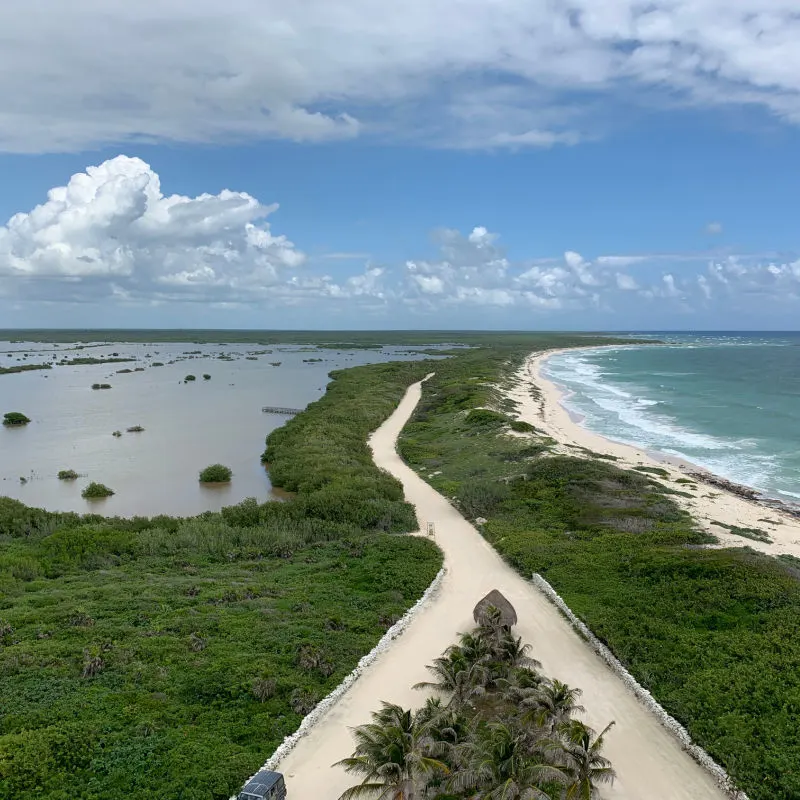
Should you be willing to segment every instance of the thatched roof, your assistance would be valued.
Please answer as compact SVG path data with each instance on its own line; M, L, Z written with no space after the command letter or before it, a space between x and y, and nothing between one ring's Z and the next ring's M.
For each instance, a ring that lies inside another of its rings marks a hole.
M517 623L517 616L514 608L508 600L497 590L492 590L478 602L474 609L473 616L476 623L482 624L488 620L487 612L493 607L500 611L500 618L501 624L511 627Z

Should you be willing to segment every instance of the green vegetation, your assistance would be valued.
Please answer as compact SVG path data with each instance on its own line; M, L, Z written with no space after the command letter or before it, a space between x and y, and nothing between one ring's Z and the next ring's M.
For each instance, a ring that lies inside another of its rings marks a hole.
M185 384L187 382L191 382L196 381L196 376L192 374L190 374L185 376L184 380Z
M23 426L28 424L32 421L26 416L20 412L8 412L4 414L3 425L8 427Z
M525 355L522 348L493 346L436 364L436 376L424 385L423 398L400 443L401 453L435 488L456 501L468 518L485 517L481 532L523 576L542 573L571 607L653 695L728 772L752 800L800 797L800 743L795 735L800 717L800 639L794 634L800 613L800 571L795 565L744 549L706 549L701 546L710 540L674 502L668 490L638 470L623 470L599 459L554 456L545 437L509 437L500 419L486 425L468 424L473 411L490 407L511 413L513 407L497 389Z
M153 367L163 367L165 363L161 362L153 361L151 365Z
M247 503L187 521L168 518L121 520L47 514L0 497L0 589L0 696L4 697L0 733L0 800L75 798L100 800L119 795L134 800L230 797L320 699L330 692L428 586L441 564L437 550L426 540L365 532L298 517L288 503Z
M225 483L230 482L233 474L230 468L221 464L216 464L205 467L200 473L199 478L200 482L207 483Z
M81 493L81 496L86 499L94 499L105 498L114 495L114 491L108 487L100 483L92 482L86 486Z
M132 433L144 432L145 428L143 426L139 425L135 425L127 428L127 432Z
M396 479L375 467L367 442L368 437L394 409L409 384L424 377L430 370L430 362L391 362L331 372L332 381L323 397L269 435L262 459L268 466L272 485L300 495L296 501L305 513L331 521L391 532L404 532L416 529L414 509L404 501L402 486Z
M24 372L26 371L43 370L48 370L52 368L52 364L23 364L9 367L0 367L0 375Z
M120 430L116 430L112 432L112 436L113 436L116 438L118 438L122 436L122 432Z
M206 381L211 379L211 375L206 373L207 374L203 374L203 379L206 380Z
M644 473L652 474L662 478L669 478L669 472L663 468L646 466L636 466L632 469Z
M79 478L79 474L75 471L71 469L65 470L60 470L57 476L59 480L71 481L75 480Z
M88 357L77 357L70 359L63 359L59 362L59 366L97 365L97 364L116 363L132 362L136 360L135 358L117 357L100 358Z
M110 384L104 383L95 383L90 387L94 390L105 390L113 388Z
M547 678L537 671L539 664L528 655L529 649L501 622L498 608L477 628L460 636L459 644L450 647L428 667L434 680L416 686L434 690L436 696L415 712L387 703L372 715L372 722L355 728L356 749L352 756L339 762L349 772L363 777L363 781L342 794L339 800L357 797L445 800L488 798L508 800L563 800L599 797L599 785L612 782L615 776L609 761L602 755L603 739L611 724L598 735L573 716L583 708L577 704L581 691Z
M756 528L748 528L724 523L713 520L711 524L725 529L731 533L741 537L770 544L772 540L767 532Z
M537 347L585 345L620 344L620 338L598 336L594 334L541 334L525 332L446 331L282 331L191 329L121 329L85 330L31 329L20 330L6 329L0 331L0 341L24 340L28 342L66 343L91 341L124 343L191 342L199 344L216 344L235 343L259 345L304 345L334 349L376 348L385 345L396 345L425 348L426 352L442 352L428 350L429 345L485 346L518 347L532 349Z

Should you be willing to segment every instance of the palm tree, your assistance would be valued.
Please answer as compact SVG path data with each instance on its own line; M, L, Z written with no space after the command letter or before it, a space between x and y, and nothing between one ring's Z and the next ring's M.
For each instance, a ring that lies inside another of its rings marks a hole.
M455 745L466 735L468 728L468 719L461 714L460 710L452 705L443 705L440 697L428 697L424 706L417 712L416 723L424 726L431 739L435 742L442 742L448 745Z
M435 680L415 684L414 689L430 689L449 695L448 705L452 705L458 708L468 705L476 698L484 694L486 685L491 681L487 654L476 651L469 651L467 656L458 645L448 649L444 655L434 660L427 668L434 676Z
M456 749L458 766L448 783L450 790L461 793L470 791L470 797L482 800L553 800L546 790L548 786L565 784L567 779L565 772L553 763L544 749L531 749L526 731L504 721L488 725Z
M539 727L552 731L559 725L569 721L574 713L585 711L583 707L576 702L581 693L580 689L574 688L557 680L543 681L538 690L532 693L520 703L524 710L523 718Z
M353 756L337 762L336 766L343 766L346 771L364 776L362 782L344 791L338 800L350 800L354 798L374 798L378 800L421 800L425 797L427 784L435 777L447 774L448 766L436 757L447 747L431 738L427 725L412 712L394 704L383 703L381 710L373 714L373 722L353 729L356 745Z
M557 737L558 747L561 751L558 755L570 780L564 794L565 800L595 800L600 797L597 784L613 783L616 774L611 766L611 762L600 753L604 742L605 735L614 724L612 721L596 738L592 739L594 733L588 726L577 720L570 720L560 726Z

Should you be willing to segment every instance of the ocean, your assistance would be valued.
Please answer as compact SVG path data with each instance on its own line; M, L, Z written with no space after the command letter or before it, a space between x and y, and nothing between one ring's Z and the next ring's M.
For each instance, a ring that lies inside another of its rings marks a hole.
M800 333L637 333L635 337L657 339L665 344L592 349L555 354L546 363L542 374L567 390L563 404L585 427L607 438L685 459L730 480L754 488L765 495L792 503L800 503Z

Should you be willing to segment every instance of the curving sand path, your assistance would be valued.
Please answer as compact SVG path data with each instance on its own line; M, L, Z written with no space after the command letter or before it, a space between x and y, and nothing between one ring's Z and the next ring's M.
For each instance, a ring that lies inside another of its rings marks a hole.
M424 667L456 639L458 633L473 627L471 612L478 599L496 587L515 605L519 620L516 632L533 645L533 655L542 662L544 673L582 688L586 722L599 731L611 720L618 722L607 737L606 754L611 758L619 776L614 785L603 793L608 800L721 800L726 797L711 777L683 751L669 733L646 711L543 596L502 561L477 531L442 497L401 460L395 448L398 435L421 397L421 383L411 385L397 410L369 439L376 464L402 481L407 499L415 505L423 530L433 521L436 541L444 552L447 571L439 594L420 612L403 635L365 671L346 695L283 761L279 768L285 774L290 800L337 800L341 792L354 783L354 778L331 764L351 754L353 743L348 729L368 721L382 699L408 706L420 706L423 695L410 686L429 677Z

